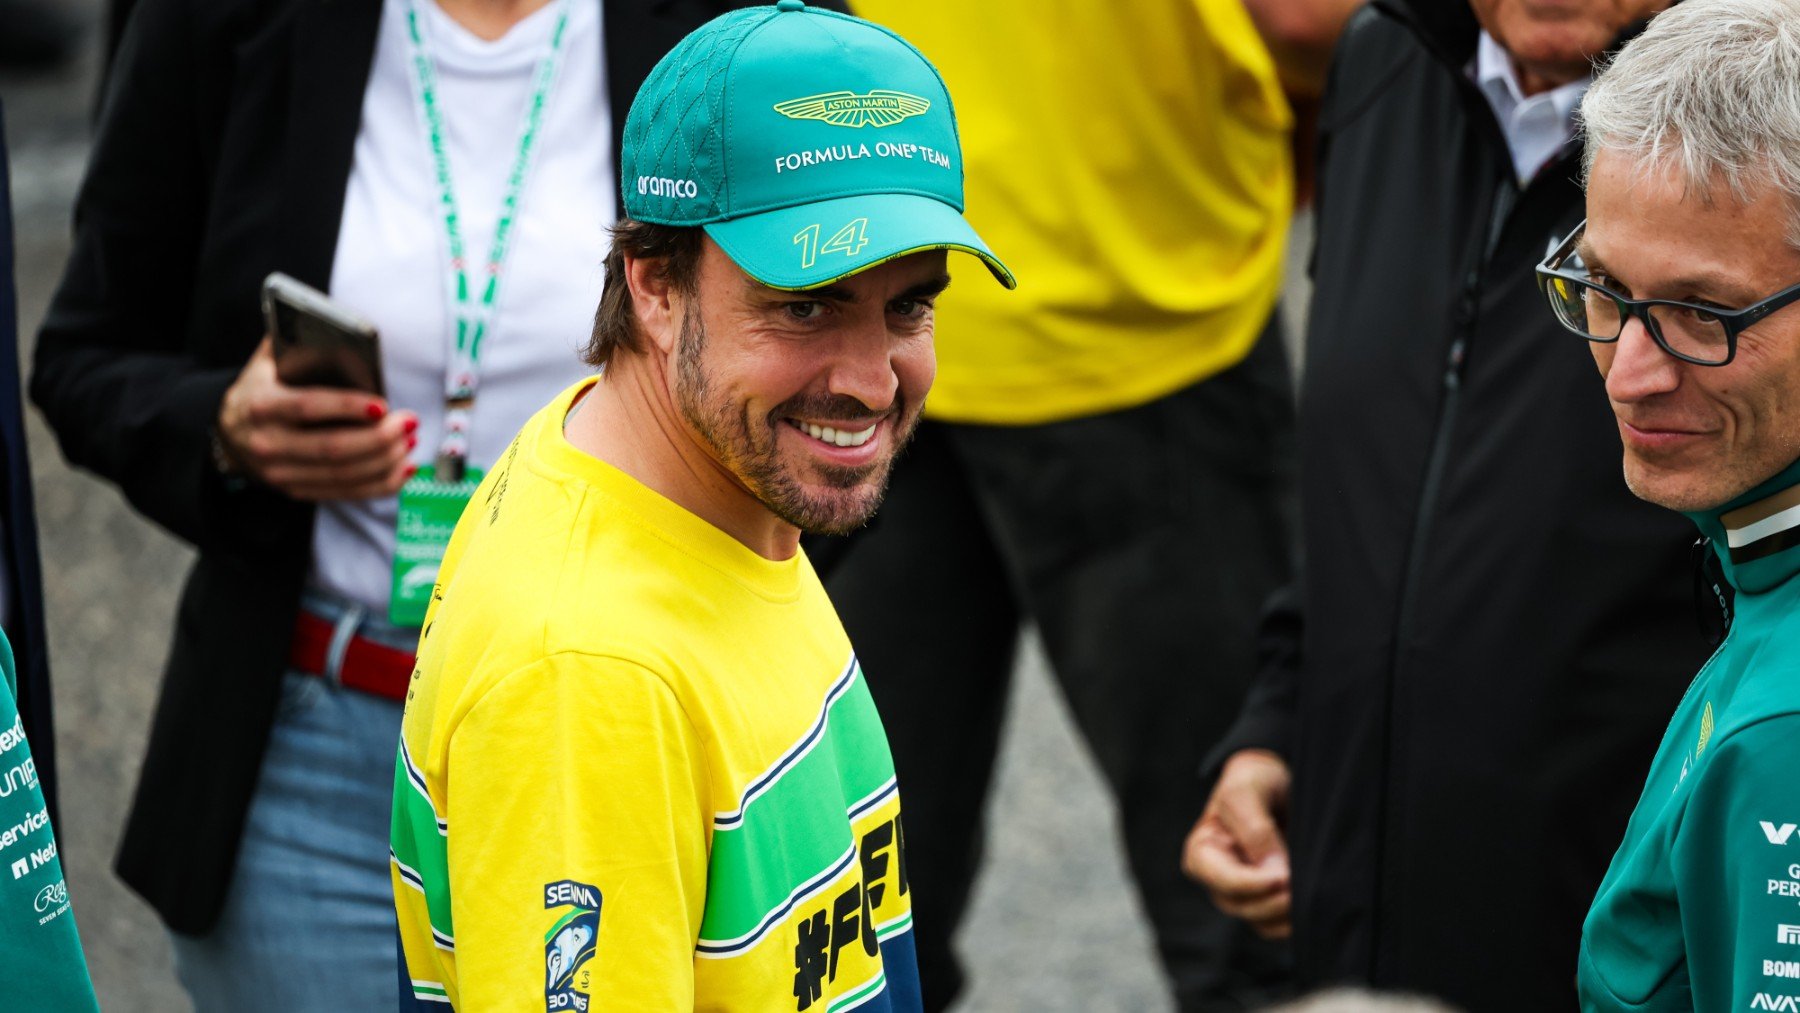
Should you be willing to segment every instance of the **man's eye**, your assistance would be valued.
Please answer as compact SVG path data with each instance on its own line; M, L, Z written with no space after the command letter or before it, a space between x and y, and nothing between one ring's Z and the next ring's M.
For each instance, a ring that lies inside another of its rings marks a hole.
M1696 322L1704 324L1713 324L1718 322L1719 318L1716 311L1722 310L1726 308L1704 300L1689 300L1690 305L1681 308L1681 313Z
M909 318L916 318L924 315L931 309L932 303L919 299L903 299L897 300L890 304L890 311L896 315Z
M1587 279L1590 283L1615 293L1629 296L1629 290L1613 278L1601 272L1590 272Z
M822 310L821 304L815 301L798 301L784 304L788 315L795 319L808 320L816 318Z

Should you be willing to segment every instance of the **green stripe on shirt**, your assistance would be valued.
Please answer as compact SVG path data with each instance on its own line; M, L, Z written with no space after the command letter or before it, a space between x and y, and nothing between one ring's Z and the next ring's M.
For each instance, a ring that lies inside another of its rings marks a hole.
M700 932L701 941L735 940L754 931L800 887L838 863L854 841L846 811L892 781L895 775L885 735L860 670L853 683L830 707L824 733L811 749L750 803L737 826L714 832L707 903Z
M396 756L391 839L394 860L418 875L418 886L427 897L429 918L434 931L446 939L454 939L448 872L447 839L440 831L440 817L431 801L409 775L409 755L403 740Z

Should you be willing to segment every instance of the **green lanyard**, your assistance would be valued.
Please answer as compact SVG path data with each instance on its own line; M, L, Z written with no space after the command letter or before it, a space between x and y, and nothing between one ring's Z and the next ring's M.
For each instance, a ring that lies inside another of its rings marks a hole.
M547 51L535 68L531 93L524 108L514 160L507 180L492 242L485 263L485 281L476 294L468 270L459 209L448 155L435 67L420 22L419 0L408 0L406 21L417 104L434 165L440 211L448 248L446 287L453 326L446 374L444 435L437 455L436 474L439 481L457 482L468 463L471 411L478 386L481 345L493 327L504 266L510 250L509 241L540 137L543 120L559 67L572 0L561 0Z

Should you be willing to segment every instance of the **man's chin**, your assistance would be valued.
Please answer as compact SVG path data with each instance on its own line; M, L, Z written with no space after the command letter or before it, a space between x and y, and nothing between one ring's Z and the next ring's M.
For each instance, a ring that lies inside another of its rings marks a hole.
M862 529L873 515L873 510L853 520L846 516L839 516L808 525L797 525L805 534L821 536L846 536Z
M808 482L786 481L773 488L763 488L758 494L764 505L784 521L809 534L830 535L848 534L863 527L875 513L884 496L888 473L888 461L878 465L846 471L811 475Z
M1538 72L1562 79L1575 80L1580 78L1590 66L1593 56L1605 50L1615 38L1616 32L1604 25L1577 19L1534 18L1529 24L1517 26L1505 46L1517 62Z
M771 506L782 519L809 534L837 536L849 534L864 527L876 511L881 499L881 491L877 490L866 498L841 495L826 497L808 497L804 502Z
M1670 510L1686 513L1706 512L1722 506L1745 490L1733 491L1712 476L1695 471L1658 467L1627 455L1624 470L1625 481L1630 491L1639 498Z

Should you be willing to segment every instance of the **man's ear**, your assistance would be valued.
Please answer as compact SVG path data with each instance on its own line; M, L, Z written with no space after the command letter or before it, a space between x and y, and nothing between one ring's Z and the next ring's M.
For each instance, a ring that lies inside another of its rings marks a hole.
M624 271L640 333L656 348L666 355L672 354L679 334L681 309L678 305L678 294L665 269L666 263L662 258L637 258L627 255L624 259Z

